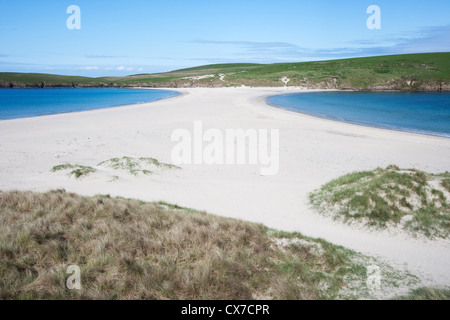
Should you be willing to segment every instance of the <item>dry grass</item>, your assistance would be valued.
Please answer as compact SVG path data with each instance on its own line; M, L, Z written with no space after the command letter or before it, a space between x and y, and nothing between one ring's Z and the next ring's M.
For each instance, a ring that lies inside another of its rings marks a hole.
M412 291L409 295L400 297L397 299L402 300L450 300L450 289L446 288L437 288L423 287Z
M28 192L12 192L0 193L0 299L261 299L316 299L337 298L345 284L344 280L354 267L349 256L349 251L329 244L324 241L307 239L299 235L275 233L259 225L236 220L221 218L175 206L124 199L114 199L107 196L83 197L60 190L43 194ZM82 290L68 290L65 285L67 266L77 264L81 269ZM277 239L284 238L283 244Z

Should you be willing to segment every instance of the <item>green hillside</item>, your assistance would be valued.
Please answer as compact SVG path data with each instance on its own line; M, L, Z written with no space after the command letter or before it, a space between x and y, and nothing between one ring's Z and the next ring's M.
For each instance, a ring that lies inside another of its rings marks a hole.
M397 55L295 63L267 64L223 64L209 65L185 69L164 73L134 75L123 77L106 77L96 78L50 75L46 74L0 73L0 87L134 87L138 86L149 87L210 87L247 86L284 86L283 77L288 86L300 86L310 88L376 90L450 91L450 53L426 53L420 54Z
M60 85L65 87L74 84L97 84L98 80L94 78L75 76L67 76L47 74L35 73L0 73L0 86L2 85L8 87L12 85L17 86L25 85L30 86L56 86Z

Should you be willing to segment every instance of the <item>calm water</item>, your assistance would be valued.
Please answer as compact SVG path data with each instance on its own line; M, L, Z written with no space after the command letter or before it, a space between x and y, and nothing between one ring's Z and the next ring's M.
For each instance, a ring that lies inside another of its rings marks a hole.
M320 93L311 93L289 94L269 97L266 101L270 104L281 107L286 109L324 118L359 124L404 131L409 131L441 136L450 137L450 93L403 93L395 92L391 93L353 92L322 92Z
M160 90L103 88L101 89L0 89L0 120L29 117L52 114L91 110L149 102L178 95L179 93L172 91Z

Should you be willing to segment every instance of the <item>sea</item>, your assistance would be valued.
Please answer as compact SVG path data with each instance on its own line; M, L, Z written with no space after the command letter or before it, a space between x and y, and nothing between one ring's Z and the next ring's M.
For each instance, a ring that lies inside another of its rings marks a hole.
M320 92L298 93L273 96L267 98L268 104L289 110L323 118L356 124L381 128L425 134L446 137L450 137L450 93L446 92L427 93L421 92L352 92Z
M45 89L0 89L0 120L34 117L38 116L91 110L145 103L167 98L174 97L181 94L175 91L151 89L131 89L109 88L69 88Z

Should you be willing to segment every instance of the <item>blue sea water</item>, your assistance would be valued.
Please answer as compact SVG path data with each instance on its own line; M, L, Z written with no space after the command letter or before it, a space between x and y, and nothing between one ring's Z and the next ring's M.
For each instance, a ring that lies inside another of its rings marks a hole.
M440 136L450 137L450 93L414 93L392 92L316 92L314 93L301 93L273 96L266 99L269 104L291 110L323 118L358 124L403 131L407 131Z
M130 89L108 88L70 88L68 89L0 89L0 120L31 117L45 115L107 108L141 103L150 102L165 98L174 97L180 93L173 91L150 89Z

